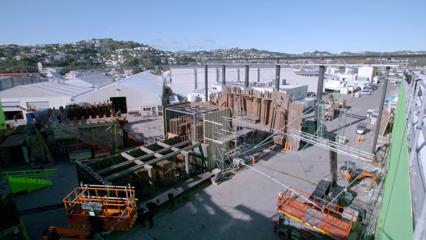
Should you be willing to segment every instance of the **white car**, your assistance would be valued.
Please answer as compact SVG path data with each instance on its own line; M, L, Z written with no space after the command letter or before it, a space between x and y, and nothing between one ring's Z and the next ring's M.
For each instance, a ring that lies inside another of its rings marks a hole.
M361 135L365 134L367 126L367 123L366 122L362 122L358 124L356 129L356 133L360 135Z

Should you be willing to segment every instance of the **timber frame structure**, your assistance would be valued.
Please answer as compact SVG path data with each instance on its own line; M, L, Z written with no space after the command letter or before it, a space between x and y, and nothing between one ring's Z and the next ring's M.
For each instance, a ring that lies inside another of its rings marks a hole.
M183 141L178 138L174 138L134 148L109 157L91 160L76 161L79 180L85 183L109 185L121 185L131 183L135 188L138 195L150 195L155 192L160 188L167 187L180 180L183 180L203 172L207 171L207 146L198 142Z

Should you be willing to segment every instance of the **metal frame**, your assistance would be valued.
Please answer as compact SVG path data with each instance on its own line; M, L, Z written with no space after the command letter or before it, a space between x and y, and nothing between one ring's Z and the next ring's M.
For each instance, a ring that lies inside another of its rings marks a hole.
M210 112L216 111L219 109L217 108L212 108L208 109L208 107L204 106L201 104L193 105L188 102L184 102L186 103L178 104L174 105L164 106L163 110L164 112L164 135L166 136L169 131L169 128L170 112L172 112L183 115L192 116L193 125L194 125L191 135L192 135L192 139L193 141L197 141L197 129L196 127L197 119L202 120L203 115ZM189 106L189 109L184 109ZM196 108L199 107L199 109Z
M103 220L103 228L110 230L127 230L131 229L137 218L137 211L135 191L130 185L128 186L80 185L73 190L63 198L64 207L68 220L71 225L78 225L83 228L86 227L86 223L90 223L90 218L92 215L86 211L84 205L92 203L96 203L101 205L100 215L95 216Z
M411 181L411 189L414 219L415 223L414 234L414 239L426 239L425 229L426 225L425 223L426 215L426 179L421 157L421 151L425 142L419 142L421 133L423 136L423 140L426 136L426 127L424 123L426 100L426 85L424 81L425 79L420 79L414 72L407 72L405 77L411 81L410 87L407 90L409 98L407 101L407 121L408 135L409 157Z

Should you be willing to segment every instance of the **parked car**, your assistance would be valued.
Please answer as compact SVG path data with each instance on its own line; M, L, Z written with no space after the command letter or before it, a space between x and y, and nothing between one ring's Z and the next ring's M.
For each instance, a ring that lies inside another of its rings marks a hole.
M373 90L369 87L364 87L366 88L362 88L364 89L359 93L364 94L371 95L372 91Z
M316 93L314 92L308 92L307 95L307 97L316 97Z
M356 129L356 133L362 135L366 133L367 124L366 122L362 122L358 124Z

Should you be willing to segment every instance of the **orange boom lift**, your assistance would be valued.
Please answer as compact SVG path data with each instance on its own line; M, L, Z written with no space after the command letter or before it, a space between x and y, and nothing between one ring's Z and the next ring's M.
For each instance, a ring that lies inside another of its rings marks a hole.
M126 231L132 228L137 218L137 208L134 188L127 186L86 185L81 185L68 194L63 200L68 221L69 227L93 230L96 228L103 231Z
M280 239L290 239L294 237L301 239L347 239L350 233L353 223L356 219L356 213L333 203L328 203L322 199L298 191L296 195L293 191L287 190L279 194L277 205L277 209L280 215L278 220L275 224L275 228L279 233ZM293 235L296 233L291 229L298 229L297 236Z

